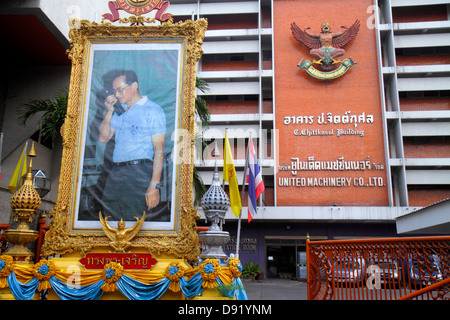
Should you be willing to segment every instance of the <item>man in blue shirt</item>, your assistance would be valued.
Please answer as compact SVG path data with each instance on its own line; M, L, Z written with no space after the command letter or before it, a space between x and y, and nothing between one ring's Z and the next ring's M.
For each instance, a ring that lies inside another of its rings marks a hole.
M160 201L160 195L159 186L164 163L166 124L165 114L161 107L146 97L140 95L138 79L134 71L120 70L113 76L112 87L115 93L105 98L106 113L99 127L99 140L104 143L109 142L114 135L115 145L113 155L113 164L105 185L102 200L104 214L114 220L133 220L134 216L140 217L144 212L156 207ZM118 101L126 111L119 115L114 112L114 104Z

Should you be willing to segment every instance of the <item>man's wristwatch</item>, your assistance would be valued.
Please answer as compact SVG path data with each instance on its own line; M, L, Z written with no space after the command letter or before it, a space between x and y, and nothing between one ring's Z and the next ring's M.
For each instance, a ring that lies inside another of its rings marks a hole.
M150 183L149 186L156 188L154 189L159 189L160 188L160 184L159 183L155 184L156 183Z

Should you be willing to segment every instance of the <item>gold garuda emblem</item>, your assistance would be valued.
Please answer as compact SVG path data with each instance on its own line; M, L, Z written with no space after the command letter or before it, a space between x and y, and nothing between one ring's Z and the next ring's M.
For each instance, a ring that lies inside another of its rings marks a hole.
M354 24L349 29L345 26L341 26L341 30L337 32L332 32L331 27L327 21L324 21L321 26L321 32L316 34L309 31L311 27L305 27L303 30L298 27L294 21L291 25L291 30L294 38L302 44L310 49L310 53L316 60L311 61L302 59L297 66L304 69L313 77L324 80L329 79L334 79L341 76L347 72L349 68L355 64L351 57L342 61L339 58L345 55L345 51L344 47L357 36L360 26L360 21L356 20Z
M145 220L145 212L143 213L143 217L140 219L135 217L136 221L135 225L131 228L127 229L125 227L125 223L122 218L118 223L118 228L112 228L108 223L109 216L104 219L101 212L99 213L99 217L102 228L106 236L110 239L109 246L114 249L115 252L126 252L125 250L132 245L131 241L139 232Z

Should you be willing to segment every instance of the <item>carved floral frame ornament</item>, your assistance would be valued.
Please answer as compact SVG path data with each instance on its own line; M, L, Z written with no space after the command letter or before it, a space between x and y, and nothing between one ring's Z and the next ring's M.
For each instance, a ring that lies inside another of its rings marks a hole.
M201 47L208 22L204 18L196 21L172 22L165 22L160 25L143 25L145 21L120 21L133 24L129 26L118 26L107 22L97 23L84 20L80 21L77 28L71 29L69 34L71 46L68 55L72 62L68 106L65 122L61 130L63 141L63 151L57 202L50 213L51 222L43 245L42 256L76 252L83 255L94 249L109 250L110 241L100 229L93 232L75 232L71 228L71 219L74 213L74 196L78 178L77 171L81 161L80 154L82 129L85 109L85 100L87 88L86 79L88 75L89 53L92 43L104 41L126 43L138 43L148 41L180 41L182 45L182 57L181 89L179 117L179 128L184 133L189 132L190 142L184 135L182 150L177 153L177 180L174 187L177 200L175 211L176 227L172 232L151 232L141 231L131 242L130 250L145 250L154 255L169 255L176 258L196 260L200 254L196 220L200 218L192 202L193 151L195 128L195 88L197 63L203 52Z

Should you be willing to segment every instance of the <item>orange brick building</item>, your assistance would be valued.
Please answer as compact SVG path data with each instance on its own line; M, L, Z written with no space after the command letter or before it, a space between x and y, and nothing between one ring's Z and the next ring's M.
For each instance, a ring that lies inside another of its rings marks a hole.
M194 17L207 17L209 22L204 48L205 53L199 65L199 76L210 82L210 91L203 96L208 102L212 115L210 129L223 133L217 139L221 153L222 139L226 128L235 154L235 162L240 182L242 177L247 139L250 133L255 140L266 186L256 219L242 227L244 240L240 244L242 259L257 261L264 266L266 276L273 277L285 272L302 278L302 253L307 232L315 239L333 239L396 236L396 217L450 197L449 166L450 143L449 139L450 85L449 70L450 44L443 36L448 34L450 9L447 4L416 1L264 1L244 2L199 3L198 11L192 7ZM349 27L357 20L361 21L358 36L346 46L342 60L351 57L356 63L346 74L333 80L318 80L296 65L302 60L313 60L308 48L297 41L290 30L293 21L301 28L310 27L311 32L318 33L324 19L330 24L332 31L339 31L343 25ZM212 159L206 151L205 158L196 162L206 184L211 181ZM228 213L226 229L235 233L234 215ZM350 168L358 163L365 168L332 170L333 164ZM237 246L233 239L227 246L230 253ZM354 122L343 122L353 115ZM242 205L248 204L245 194ZM247 214L244 206L243 217Z

